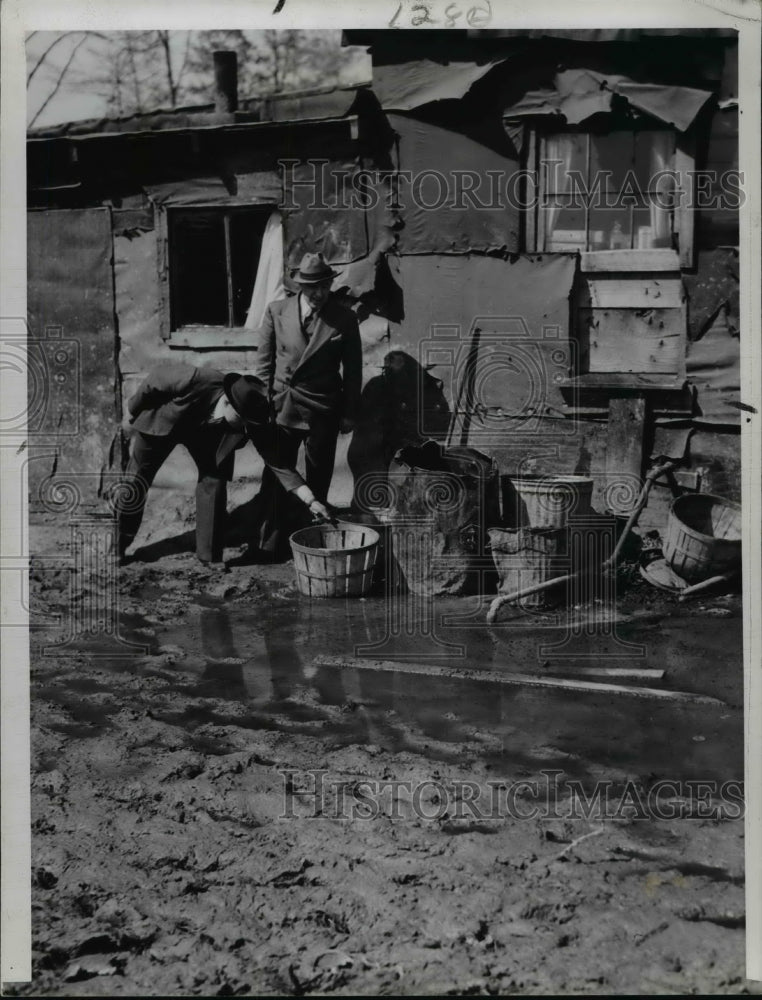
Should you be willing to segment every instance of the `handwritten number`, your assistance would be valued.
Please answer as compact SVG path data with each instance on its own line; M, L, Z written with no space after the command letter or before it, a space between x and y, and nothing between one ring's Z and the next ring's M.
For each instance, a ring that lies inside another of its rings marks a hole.
M444 27L449 28L455 27L458 19L465 17L466 23L471 27L483 27L489 24L492 15L491 0L485 0L481 3L475 4L466 10L454 0L444 8ZM439 19L433 16L433 10L441 9L434 0L413 3L402 13L409 0L399 0L395 14L389 22L389 28L402 27L399 23L401 16L408 20L409 27L418 27L422 25L434 25L440 23ZM278 0L280 8L286 0Z
M422 11L422 14L415 16L411 16L411 23L415 27L425 23L429 23L433 24L438 23L430 17L430 8L425 4L419 4L414 5L411 10L411 15L413 15L417 11Z
M488 24L491 19L491 2L488 0L484 6L475 6L470 9L467 14L467 21L470 27L478 27Z
M446 21L445 26L449 28L454 26L457 19L463 15L463 12L459 9L455 3L452 3L446 8L445 13ZM453 13L453 8L455 9Z

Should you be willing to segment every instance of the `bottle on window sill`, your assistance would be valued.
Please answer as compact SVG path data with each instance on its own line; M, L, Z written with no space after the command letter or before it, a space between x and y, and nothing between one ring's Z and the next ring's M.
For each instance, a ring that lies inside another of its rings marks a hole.
M628 241L623 231L620 223L616 221L613 226L610 234L609 247L612 250L624 249L627 248Z

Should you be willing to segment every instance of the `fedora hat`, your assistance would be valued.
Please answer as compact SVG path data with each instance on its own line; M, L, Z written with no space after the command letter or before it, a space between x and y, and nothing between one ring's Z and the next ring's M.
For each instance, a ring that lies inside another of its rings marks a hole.
M338 272L331 268L325 261L322 253L313 253L309 252L304 254L298 271L294 276L293 280L300 284L314 284L323 283L333 279Z
M256 376L230 373L224 376L223 389L228 400L235 410L247 423L261 424L268 422L270 409L267 388L264 382Z

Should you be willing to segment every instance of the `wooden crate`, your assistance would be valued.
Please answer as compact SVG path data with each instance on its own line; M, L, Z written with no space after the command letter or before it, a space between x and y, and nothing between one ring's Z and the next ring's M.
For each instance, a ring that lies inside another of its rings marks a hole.
M687 314L683 284L679 272L653 273L632 273L624 274L581 274L576 289L575 330L580 352L580 373L628 373L673 374L682 378L685 373L685 350L687 331Z

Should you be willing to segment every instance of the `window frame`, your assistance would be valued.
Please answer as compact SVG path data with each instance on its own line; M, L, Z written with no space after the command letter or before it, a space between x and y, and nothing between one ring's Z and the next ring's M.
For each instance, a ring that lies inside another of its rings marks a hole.
M643 271L671 269L671 261L676 261L676 267L689 269L694 266L695 245L694 234L694 207L695 133L692 127L684 134L659 122L638 122L635 128L631 122L606 129L577 126L567 126L543 116L514 123L523 125L524 133L523 148L526 152L524 166L529 176L534 178L535 197L531 205L524 213L524 242L526 251L532 253L579 253L583 270L613 271ZM565 134L608 135L618 131L635 133L645 131L667 131L675 137L674 161L672 167L677 176L676 190L679 196L673 215L672 230L677 239L678 249L662 248L643 249L631 248L612 250L589 250L577 248L566 251L545 249L545 236L542 225L544 189L544 177L541 169L541 153L545 141L552 136Z
M173 289L171 236L171 212L212 211L222 214L226 245L225 249L228 304L228 318L231 319L232 301L232 279L230 245L230 217L232 213L255 212L269 213L278 207L276 201L251 204L243 203L198 202L190 205L173 203L156 206L156 229L158 238L157 259L159 277L160 327L162 340L171 348L256 348L256 331L244 326L201 324L187 324L176 329L172 329L172 303Z

